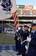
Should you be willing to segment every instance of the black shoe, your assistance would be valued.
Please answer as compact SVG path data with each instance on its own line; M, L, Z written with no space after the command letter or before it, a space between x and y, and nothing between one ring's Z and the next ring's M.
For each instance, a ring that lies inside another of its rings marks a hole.
M21 53L17 53L17 55L21 55Z

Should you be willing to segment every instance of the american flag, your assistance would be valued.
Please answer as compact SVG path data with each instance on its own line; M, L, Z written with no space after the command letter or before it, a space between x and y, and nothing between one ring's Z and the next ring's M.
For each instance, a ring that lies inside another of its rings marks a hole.
M16 13L17 12L13 13L14 25L17 29L19 22L18 20L19 18Z

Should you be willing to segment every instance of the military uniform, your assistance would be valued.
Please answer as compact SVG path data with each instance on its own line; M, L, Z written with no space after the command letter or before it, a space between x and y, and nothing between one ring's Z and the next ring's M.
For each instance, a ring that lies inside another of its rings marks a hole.
M32 38L29 46L28 55L26 56L36 56L36 31L33 33L31 33L31 38Z
M29 31L24 31L23 34L22 42L23 41L25 41L25 42L22 44L22 56L25 56L26 49L25 46L27 43L26 41L25 40L27 39L27 36L29 36Z
M18 31L19 35L18 45L18 49L20 55L21 53L21 40L23 36L23 32L22 28Z
M29 37L29 33L28 28L29 28L26 24L24 27L26 28L24 30L26 31L23 31L22 43L24 41L25 41L22 45L22 56L25 56L26 49L25 46L27 43L28 42L24 40L27 40L27 37Z
M18 29L15 34L15 41L16 47L16 51L18 51L18 39L17 41L18 37Z

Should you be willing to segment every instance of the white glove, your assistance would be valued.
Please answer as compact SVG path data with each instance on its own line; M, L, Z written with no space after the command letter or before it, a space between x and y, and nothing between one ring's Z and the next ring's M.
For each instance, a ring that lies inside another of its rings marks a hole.
M21 44L26 43L24 42L28 40L26 40L25 40L21 42Z
M23 44L22 41L21 44Z
M21 39L19 38L18 36L17 40Z
M27 41L30 42L31 40L31 38L29 37L27 37Z

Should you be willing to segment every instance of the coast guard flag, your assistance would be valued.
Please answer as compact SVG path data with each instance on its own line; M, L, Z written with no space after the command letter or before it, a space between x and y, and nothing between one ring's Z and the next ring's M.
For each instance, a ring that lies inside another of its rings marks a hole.
M0 20L4 20L12 16L12 13L16 12L16 0L0 0Z

